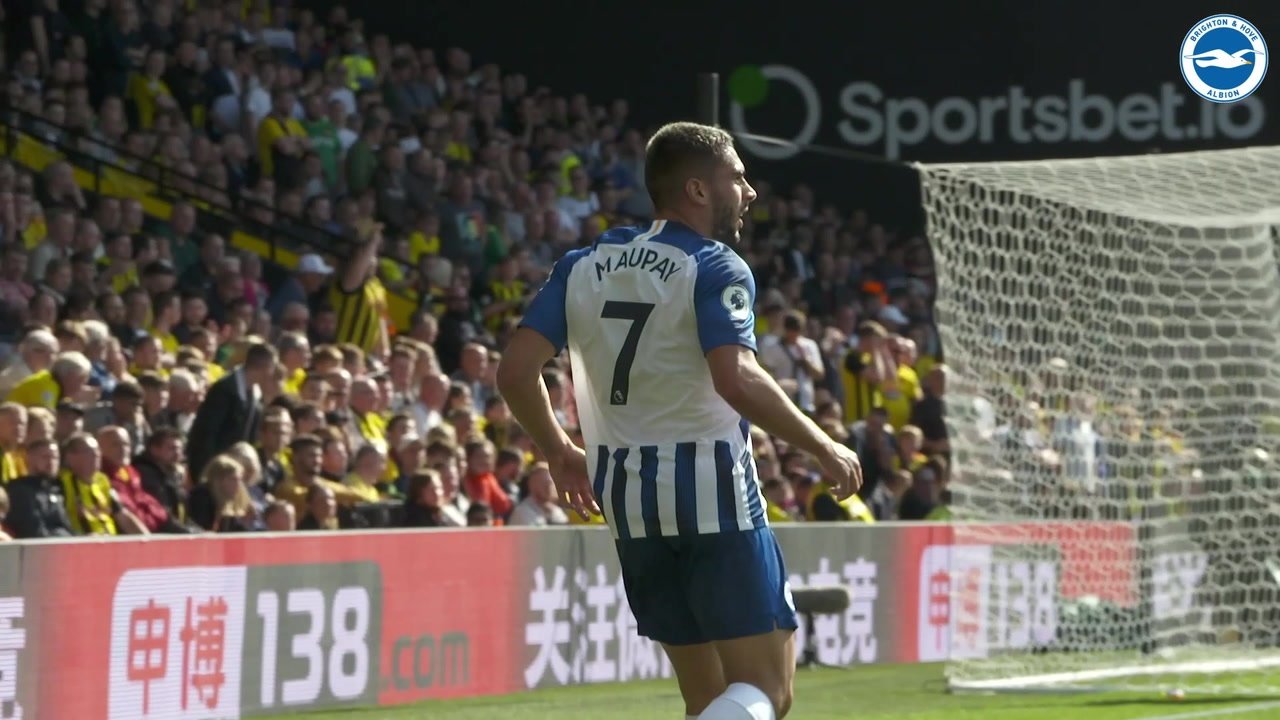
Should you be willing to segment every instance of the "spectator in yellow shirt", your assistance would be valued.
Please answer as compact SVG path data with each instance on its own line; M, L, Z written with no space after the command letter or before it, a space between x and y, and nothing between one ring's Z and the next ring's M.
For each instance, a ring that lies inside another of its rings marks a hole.
M379 394L376 382L366 376L352 382L349 403L354 416L355 424L363 443L377 445L385 452L387 448L386 421L376 410Z
M0 486L27 474L24 449L27 429L27 409L21 405L16 403L4 403L0 408Z
M320 475L323 456L322 441L314 435L302 435L293 439L290 445L291 454L291 474L274 488L273 495L277 498L290 503L294 506L296 516L305 516L308 510L307 501L308 493L313 486L320 484L326 485L333 491L335 499L339 505L351 505L360 501L360 495L341 483L327 480Z
M363 37L358 30L350 28L342 38L342 54L330 61L335 67L340 67L345 71L346 83L348 88L353 91L357 91L373 87L378 79L378 71L376 65L370 58Z
M909 339L894 336L890 341L890 348L896 368L894 375L895 382L886 383L884 406L888 412L890 424L897 429L909 424L914 406L923 398L918 375L913 367L917 359L915 342ZM896 387L896 393L891 392Z
M160 49L153 49L148 53L142 72L133 74L128 82L127 95L136 112L140 127L145 130L150 130L154 125L157 110L169 110L179 108L170 89L162 78L166 67L166 53Z
M101 279L110 281L110 288L117 294L121 294L129 288L139 284L139 277L133 257L133 249L131 236L124 234L120 234L111 238L106 245L106 254L97 263Z
M449 139L444 152L445 157L467 165L471 164L473 160L470 139L471 131L471 116L464 110L455 110L450 117Z
M18 384L9 394L7 400L27 407L40 407L53 410L61 399L65 398L75 401L84 401L92 398L86 397L94 391L86 386L92 369L89 361L82 353L73 351L61 353L55 360L50 369L33 374Z
M904 470L913 474L927 463L928 459L920 450L923 442L923 434L919 427L906 425L899 428L896 432L895 438L897 447L893 462L892 471L899 471Z
M372 503L382 500L383 494L379 488L384 487L383 474L383 469L386 465L386 456L377 446L365 444L356 453L352 472L344 478L344 485L360 496L362 501Z
M282 189L294 187L300 179L304 155L310 148L310 140L304 126L291 115L297 98L291 90L280 88L273 93L271 113L260 122L257 130L258 156L263 177L272 177Z
M763 483L762 489L766 500L766 513L770 523L779 522L790 522L798 520L794 490L790 483L777 477L772 477Z
M49 368L59 350L59 342L48 329L36 329L26 334L18 344L17 352L10 356L7 366L0 374L0 399L4 398L16 385L34 373Z
M302 386L308 377L306 368L310 365L311 359L310 343L306 336L297 332L287 332L281 334L277 342L280 362L284 368L285 374L284 393L293 396L298 396L301 392Z
M864 321L858 325L856 343L846 354L843 363L842 382L845 394L844 410L846 423L851 424L867 418L873 409L884 407L886 380L892 369L888 367L887 345L889 341L889 335L882 325L873 321Z
M163 350L161 341L157 338L148 334L139 334L135 339L131 347L133 362L129 367L129 374L138 377L145 373L152 373L161 378L167 379L169 372L163 365Z
M63 469L59 476L72 529L78 534L93 535L149 534L144 524L119 503L107 476L100 471L101 453L96 439L84 433L77 433L68 438L63 445L61 453Z
M386 289L391 292L403 293L411 291L415 278L413 268L407 264L410 253L410 241L404 237L392 241L390 251L382 256L378 264L378 276Z
M150 334L160 341L164 353L171 355L176 354L181 345L171 330L177 325L181 318L181 302L177 291L169 290L156 295L153 303L154 311Z

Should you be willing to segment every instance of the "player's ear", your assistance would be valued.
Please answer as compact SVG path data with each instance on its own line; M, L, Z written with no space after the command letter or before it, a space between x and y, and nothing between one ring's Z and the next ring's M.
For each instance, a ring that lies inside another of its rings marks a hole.
M699 205L705 205L710 204L710 194L709 189L706 184L700 178L692 177L686 181L685 188L686 194L691 201Z

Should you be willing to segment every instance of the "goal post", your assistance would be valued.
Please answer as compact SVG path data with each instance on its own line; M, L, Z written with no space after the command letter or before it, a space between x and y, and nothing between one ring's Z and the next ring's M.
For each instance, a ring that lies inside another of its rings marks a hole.
M947 576L949 594L947 676L952 689L998 690L1124 688L1249 693L1280 693L1280 550L1280 193L1280 146L1237 150L1095 159L917 166L938 281L935 316L948 367L946 400L952 440L951 505L957 521Z

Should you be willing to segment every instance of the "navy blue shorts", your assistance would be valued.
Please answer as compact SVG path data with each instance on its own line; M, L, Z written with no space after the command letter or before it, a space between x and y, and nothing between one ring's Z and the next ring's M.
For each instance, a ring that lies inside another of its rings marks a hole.
M634 538L616 541L625 589L640 635L669 645L687 645L759 635L778 629L796 629L797 621L782 555L771 528L765 527L746 531L688 536Z

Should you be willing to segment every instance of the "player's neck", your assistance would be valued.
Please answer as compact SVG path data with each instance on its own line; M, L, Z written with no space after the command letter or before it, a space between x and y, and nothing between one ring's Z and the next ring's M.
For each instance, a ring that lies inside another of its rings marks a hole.
M666 220L680 223L688 227L696 232L701 236L705 238L710 238L712 229L710 220L702 220L692 217L690 213L683 212L679 210L664 210L655 213L655 220Z

